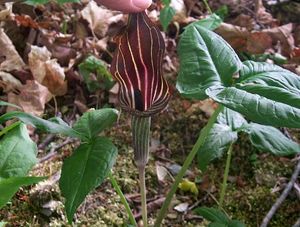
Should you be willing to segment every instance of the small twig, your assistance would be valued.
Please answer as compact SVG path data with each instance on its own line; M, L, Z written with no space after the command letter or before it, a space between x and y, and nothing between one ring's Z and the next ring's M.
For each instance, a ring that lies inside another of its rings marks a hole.
M297 179L300 172L300 160L297 165L289 182L280 196L276 201L267 214L263 220L261 226L259 227L266 227L277 210L284 201L285 200Z
M295 191L296 191L297 196L300 200L300 185L296 183L293 185Z
M206 201L208 197L209 197L211 192L209 191L211 190L208 190L206 195L201 198L201 199L196 201L194 204L189 207L188 206L188 211L190 211L199 206L199 204L203 203L203 201Z
M178 164L176 162L167 158L158 156L157 154L154 154L155 158L160 159L162 161L168 162L174 164Z
M45 149L46 146L52 142L55 137L55 135L53 134L49 134L42 143L38 145L38 149L42 150Z
M153 201L148 203L147 206L148 214L149 214L160 207L161 207L162 203L165 201L165 197L161 197ZM133 216L137 219L140 219L138 218L142 217L142 212L140 212L136 214Z
M68 144L72 143L74 140L75 139L67 138L64 142L57 146L52 148L49 153L45 156L39 159L39 163L45 162L46 161L50 159L57 154L57 150L61 149L63 147Z
M298 155L298 156L292 159L291 162L296 162L300 161L300 155Z
M200 203L201 203L203 199L199 200L198 199L195 203L188 207L187 211L191 211L192 210L196 207L198 207ZM206 194L205 197L208 197L208 194Z
M53 96L54 105L55 109L55 116L57 116L58 110L58 106L56 96Z
M300 227L300 217L296 222L292 227Z
M217 199L216 198L212 193L208 192L208 194L216 203L221 211L223 211L223 212L227 217L231 217L229 215L224 208L219 206L219 203Z

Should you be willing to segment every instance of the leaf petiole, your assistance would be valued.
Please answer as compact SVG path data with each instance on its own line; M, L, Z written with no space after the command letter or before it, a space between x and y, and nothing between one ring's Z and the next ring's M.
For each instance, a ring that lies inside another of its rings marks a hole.
M218 203L219 207L220 208L221 208L223 204L224 199L227 186L227 182L229 173L229 171L231 160L233 146L233 142L232 142L229 147L228 151L227 152L227 156L225 169L223 178L223 182L221 188L219 204Z
M108 176L110 180L112 185L117 193L120 197L122 203L125 207L127 213L129 217L131 224L135 226L138 226L136 221L131 210L129 205L126 199L116 180L113 176L111 172L109 172Z
M203 145L213 126L220 112L222 112L222 111L224 107L220 104L218 107L210 118L207 124L203 129L200 134L194 146L185 161L182 167L177 175L173 184L170 190L167 195L166 199L160 211L159 212L158 216L154 225L154 227L158 227L161 226L162 221L165 216L172 199L174 194L176 193L177 188L183 177L185 173L191 164L200 147Z

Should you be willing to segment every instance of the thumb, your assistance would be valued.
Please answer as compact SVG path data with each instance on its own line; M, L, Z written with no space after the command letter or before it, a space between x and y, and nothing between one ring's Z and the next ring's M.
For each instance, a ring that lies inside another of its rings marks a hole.
M134 6L142 11L143 11L149 7L151 5L152 1L153 0L132 0L132 3Z
M125 13L131 13L144 11L146 9L151 5L152 1L153 0L94 0L99 4L101 4L113 10L117 10L121 11Z

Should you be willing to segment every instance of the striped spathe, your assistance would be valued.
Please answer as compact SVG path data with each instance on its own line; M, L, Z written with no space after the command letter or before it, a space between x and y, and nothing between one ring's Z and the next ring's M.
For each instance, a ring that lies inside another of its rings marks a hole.
M163 110L166 106L170 97L170 90L168 85L162 74L162 66L165 47L164 40L159 30L153 22L149 18L145 12L130 14L129 16L127 28L123 34L117 38L117 48L115 52L111 66L111 73L120 85L119 96L119 101L122 108L135 115L142 116L150 116Z

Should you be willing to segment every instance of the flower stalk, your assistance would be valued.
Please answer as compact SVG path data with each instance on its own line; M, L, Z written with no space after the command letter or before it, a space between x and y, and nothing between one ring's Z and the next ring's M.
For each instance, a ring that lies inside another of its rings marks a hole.
M148 225L147 216L147 200L146 195L145 172L145 168L149 158L149 149L150 131L151 117L142 117L133 115L132 118L132 130L133 140L134 156L134 160L139 172L139 179L141 199L142 211L143 226L145 227Z
M142 214L144 227L147 227L147 210L145 178L145 168L149 158L150 125L152 116L162 111L167 105L170 98L170 92L169 87L162 74L162 67L165 48L164 40L159 29L149 18L145 12L129 14L128 24L125 32L116 39L118 45L113 58L111 66L111 72L113 76L117 81L120 87L118 96L121 108L130 113L132 117L132 128L134 155L134 160L139 172L141 198L142 204Z
M139 173L140 188L141 200L142 211L143 227L147 227L148 226L147 209L147 202L146 191L145 174L145 169L146 165L138 167Z

